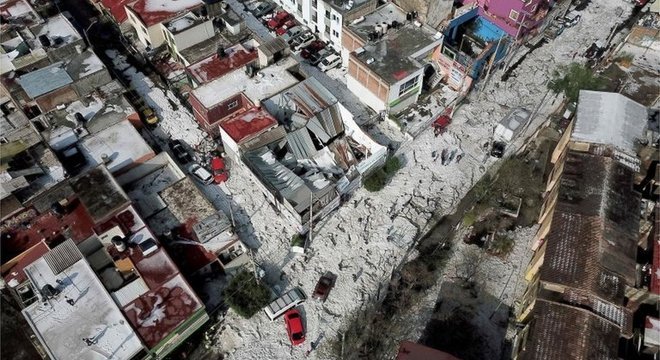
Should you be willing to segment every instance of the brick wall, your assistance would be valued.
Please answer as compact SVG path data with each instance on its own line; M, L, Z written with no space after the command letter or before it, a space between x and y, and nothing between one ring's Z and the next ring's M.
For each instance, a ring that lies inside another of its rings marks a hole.
M349 74L375 95L381 100L386 103L388 101L389 85L379 77L371 71L356 58L352 55L350 56L348 70Z

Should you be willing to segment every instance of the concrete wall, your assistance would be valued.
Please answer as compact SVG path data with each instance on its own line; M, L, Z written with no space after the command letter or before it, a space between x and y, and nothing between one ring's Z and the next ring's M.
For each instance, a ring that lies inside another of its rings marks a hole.
M125 7L128 21L135 30L136 33L140 42L142 42L145 46L149 46L153 49L159 46L164 42L164 38L161 23L153 25L148 28L145 25L133 11L129 7Z
M347 85L348 89L358 96L362 102L377 112L385 110L386 106L385 102L372 93L357 80L348 73L346 77L347 81Z
M219 120L223 119L243 109L243 110L248 108L253 105L250 100L245 96L241 92L217 104L210 109L206 109L197 99L194 95L188 97L196 119L202 128L214 137L220 136L221 134L219 130ZM229 105L235 101L239 102L237 106L230 108Z

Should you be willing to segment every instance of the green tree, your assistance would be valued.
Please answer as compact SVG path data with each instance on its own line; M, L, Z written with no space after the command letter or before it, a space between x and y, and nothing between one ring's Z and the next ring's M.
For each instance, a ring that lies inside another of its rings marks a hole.
M242 271L233 278L228 286L223 292L226 303L240 315L246 318L250 318L260 310L269 304L271 295L270 290L264 285L256 280L253 274L247 271Z
M547 87L556 94L564 93L569 102L573 102L578 101L579 90L603 90L606 85L605 79L593 73L591 69L578 63L572 63L567 66L562 66L553 72L553 75Z

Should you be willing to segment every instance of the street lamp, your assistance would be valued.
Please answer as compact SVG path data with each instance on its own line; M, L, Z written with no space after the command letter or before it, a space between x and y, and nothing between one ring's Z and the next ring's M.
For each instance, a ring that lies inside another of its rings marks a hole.
M98 23L98 19L94 19L90 25L87 28L83 30L83 34L84 34L86 42L87 42L88 46L91 46L91 42L89 40L88 36L88 32L91 28L94 25Z

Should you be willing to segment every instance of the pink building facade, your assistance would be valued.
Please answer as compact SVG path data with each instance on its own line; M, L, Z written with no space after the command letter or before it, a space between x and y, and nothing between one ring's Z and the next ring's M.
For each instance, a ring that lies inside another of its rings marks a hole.
M533 31L543 20L547 14L549 9L555 2L551 0L463 0L464 5L474 4L479 7L479 15L485 17L499 27L516 40Z

